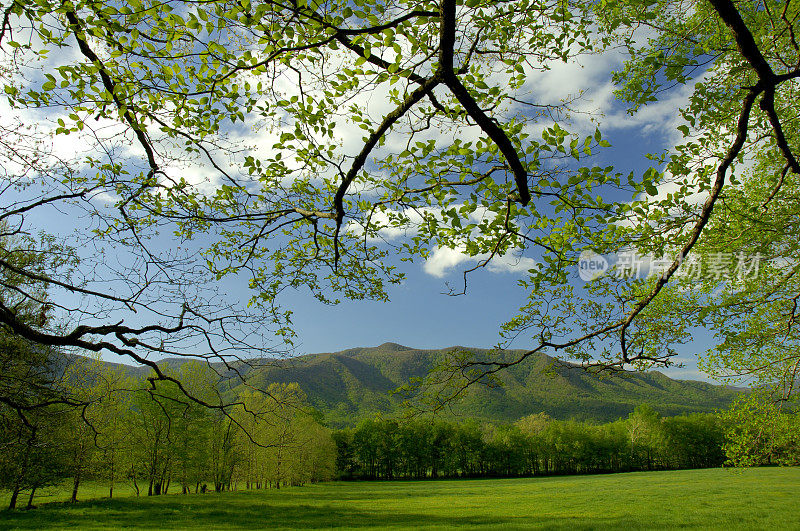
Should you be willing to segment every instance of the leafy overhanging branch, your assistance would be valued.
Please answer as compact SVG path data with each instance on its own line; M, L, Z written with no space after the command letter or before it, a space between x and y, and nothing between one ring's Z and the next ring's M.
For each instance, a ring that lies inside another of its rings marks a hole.
M753 87L744 87L741 107L736 121L733 140L717 165L714 181L691 229L687 232L678 256L655 282L653 288L635 300L633 308L620 319L567 342L556 342L548 340L543 329L536 347L509 361L465 361L459 368L462 377L451 398L459 397L471 386L500 371L518 364L533 355L545 350L564 351L592 339L602 337L611 332L617 332L621 350L621 359L615 363L586 363L585 368L620 369L627 364L639 362L668 363L671 356L653 357L642 352L633 353L629 351L628 331L637 319L654 301L668 284L704 234L704 230L714 213L714 208L724 189L729 168L741 155L748 138L748 133L754 105L760 96L759 108L768 116L773 138L786 161L785 169L777 186L772 195L774 196L788 169L795 173L800 173L796 158L785 136L780 118L775 109L775 92L779 85L800 77L800 69L794 68L783 74L776 75L764 57L734 4L728 0L711 0L712 5L720 18L731 30L741 54L749 64L759 81Z

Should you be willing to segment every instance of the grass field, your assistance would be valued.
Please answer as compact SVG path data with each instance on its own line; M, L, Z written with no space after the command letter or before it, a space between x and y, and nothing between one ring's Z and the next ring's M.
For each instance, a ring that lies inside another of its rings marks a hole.
M122 527L153 529L189 528L196 529L244 528L249 529L365 528L372 527L400 529L470 527L501 528L543 527L561 529L627 528L632 529L685 527L743 529L800 529L800 468L764 468L740 470L717 469L546 478L409 482L334 483L287 489L183 496L179 495L87 501L74 504L49 503L31 511L0 512L0 529L21 529L71 527L82 529L114 529Z

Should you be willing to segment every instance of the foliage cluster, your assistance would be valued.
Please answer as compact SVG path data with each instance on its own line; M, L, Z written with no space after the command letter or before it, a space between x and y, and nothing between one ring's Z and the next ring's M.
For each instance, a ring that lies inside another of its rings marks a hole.
M3 430L0 436L0 488L11 491L10 508L14 507L21 492L28 491L28 506L32 504L37 490L68 478L72 480L72 502L78 498L80 485L87 480L102 481L107 487L108 496L113 498L115 485L131 481L137 494L158 495L177 490L184 493L212 490L222 492L240 484L249 488L303 484L329 479L333 476L335 453L330 431L322 427L309 412L304 396L295 385L274 384L263 390L243 390L227 413L192 402L172 383L126 377L122 370L113 371L87 358L77 358L76 365L67 367L64 381L70 384L72 396L81 396L87 405L81 408L66 407L62 404L40 405L33 414L22 417L15 411L0 405ZM181 366L175 375L194 395L212 401L221 401L218 374L201 363L189 362Z
M647 470L718 467L724 463L722 423L715 414L698 414L663 418L648 406L640 406L626 419L600 425L570 421L557 421L543 414L528 416L511 425L499 426L468 421L459 423L420 421L400 424L389 420L364 421L355 428L334 432L337 449L337 471L340 477L350 479L409 479L471 477L505 477L564 474L582 474Z
M729 409L721 412L721 418L726 428L725 444L724 448L728 463L734 466L748 466L771 465L795 466L800 465L800 416L797 412L796 404L775 401L770 388L764 387L738 398Z

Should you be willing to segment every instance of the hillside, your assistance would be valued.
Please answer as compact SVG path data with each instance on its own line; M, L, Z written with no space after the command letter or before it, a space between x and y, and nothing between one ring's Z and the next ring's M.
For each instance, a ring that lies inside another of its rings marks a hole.
M578 368L553 363L553 359L542 354L500 373L501 388L473 387L462 401L454 405L448 416L465 416L501 422L512 421L533 413L544 412L557 419L570 419L609 421L627 415L637 404L648 403L665 415L710 411L727 406L737 392L731 389L697 381L674 380L656 371L643 373L631 372L603 377L594 376ZM391 343L371 348L356 348L334 353L311 354L288 359L264 360L248 371L247 380L252 385L264 386L274 382L297 382L308 396L312 405L322 413L331 426L352 425L360 419L380 413L391 414L397 410L399 398L389 395L391 391L404 384L412 377L424 376L432 369L437 359L450 349L432 350L415 349ZM469 349L478 356L486 356L489 351L478 349ZM183 360L169 359L164 362L174 366ZM136 373L144 370L130 368Z

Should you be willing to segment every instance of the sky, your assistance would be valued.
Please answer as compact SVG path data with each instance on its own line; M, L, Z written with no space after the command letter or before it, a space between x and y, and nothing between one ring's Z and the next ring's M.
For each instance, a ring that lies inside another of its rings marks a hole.
M407 277L401 285L389 287L390 302L348 301L332 306L319 303L306 289L285 293L282 302L293 314L293 324L297 333L296 354L330 352L355 347L376 346L388 341L416 348L440 348L457 345L490 349L498 343L500 325L509 319L526 300L527 294L517 283L532 264L532 258L504 259L471 274L466 294L458 296L447 295L450 286L461 287L463 270L476 263L455 249L437 249L427 261L398 264ZM681 124L677 108L686 101L692 86L680 87L664 95L660 101L646 107L633 116L628 115L622 105L614 101L611 71L621 65L621 55L609 53L585 58L569 64L554 63L549 71L530 74L529 88L540 102L556 104L565 96L582 94L575 107L593 115L574 114L572 130L583 136L592 134L598 124L612 147L598 152L586 162L602 166L612 165L620 172L632 171L639 175L651 164L644 154L661 151L681 138L676 126ZM680 348L678 361L687 364L684 368L661 369L666 375L679 378L706 379L696 368L696 354L708 348L712 341L704 330L696 330L696 340ZM343 149L355 149L362 134L355 124L342 125ZM55 146L56 154L71 154L80 149L78 139L61 137ZM246 300L251 294L243 284L230 280L223 285L229 296ZM186 174L201 186L208 185L207 174L198 169L188 169ZM261 132L255 139L261 146L274 144L275 132ZM388 110L380 97L370 101L371 110L379 114ZM43 225L57 225L64 221L55 214L52 219L44 220ZM8 120L24 120L28 118L0 110ZM531 346L521 338L509 347L523 349ZM128 146L131 156L138 156L135 146ZM402 138L386 141L390 147ZM574 283L581 283L575 270ZM123 361L107 355L110 361Z

